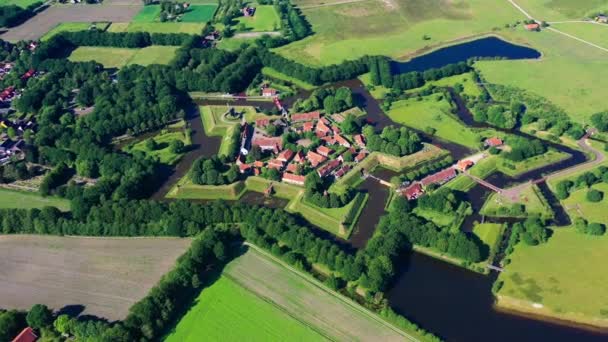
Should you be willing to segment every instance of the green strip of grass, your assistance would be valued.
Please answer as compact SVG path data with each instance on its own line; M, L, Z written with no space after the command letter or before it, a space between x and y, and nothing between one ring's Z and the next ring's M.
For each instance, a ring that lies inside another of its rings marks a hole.
M70 211L70 201L56 197L42 197L36 193L11 190L3 188L0 188L0 208L18 208L22 209L39 208L47 206L52 206L64 211Z
M276 70L269 67L263 67L262 72L265 76L276 79L292 83L296 86L305 90L311 90L315 88L315 86L306 82L284 74Z

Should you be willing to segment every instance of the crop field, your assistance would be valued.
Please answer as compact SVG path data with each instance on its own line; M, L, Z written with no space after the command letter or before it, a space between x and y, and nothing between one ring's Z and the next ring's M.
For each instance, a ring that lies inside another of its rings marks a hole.
M190 142L190 138L185 136L183 132L179 131L177 132L173 132L161 133L155 136L154 139L157 144L157 148L155 150L151 151L146 148L146 140L141 141L125 149L127 152L138 151L142 151L148 158L157 159L160 163L171 164L177 163L184 153L173 153L170 148L170 143L175 140L179 140L183 142L186 149Z
M200 34L205 26L205 24L198 23L168 22L162 23L158 22L133 22L129 23L112 23L108 30L111 32L137 32L160 33L177 33Z
M152 46L139 49L104 47L79 47L73 51L69 58L72 61L95 61L104 65L105 68L119 68L131 64L147 65L154 64L168 64L172 59L178 47L166 46Z
M160 5L148 5L141 8L141 9L133 18L132 22L141 22L145 23L150 22L154 22L159 16L161 12L161 10Z
M516 246L514 253L510 255L511 262L499 276L499 280L504 281L504 285L498 293L498 306L536 314L547 315L557 318L608 327L608 288L604 285L608 280L608 272L604 271L604 261L608 256L608 236L593 236L582 234L572 228L557 228L547 243L536 246L528 246L521 243Z
M592 186L591 188L595 189L603 193L604 197L600 202L596 203L591 202L586 199L586 195L589 190L585 188L574 191L568 198L561 202L571 218L578 217L584 217L587 221L600 223L608 225L608 184L604 183L599 183Z
M123 319L126 315L130 306L147 294L151 287L157 283L161 276L172 268L178 256L185 252L190 244L190 239L162 238L90 238L14 235L0 236L0 296L3 308L29 309L33 304L42 303L54 309L60 309L68 305L83 305L84 314L94 315L112 320Z
M322 340L367 340L402 341L406 338L401 332L390 328L376 316L340 295L332 292L314 280L254 249L250 248L247 252L227 265L219 281L203 291L196 306L188 312L169 336L167 341L197 341L203 330L206 337L213 339L213 335L223 340L246 340L257 341L280 340L311 341ZM206 290L212 290L211 295L205 295ZM245 337L242 332L248 333Z
M246 31L261 32L276 31L280 29L280 19L278 15L275 10L273 5L255 5L256 10L254 17L244 17L244 16L237 18L237 22L244 24Z
M0 208L20 208L24 209L33 208L41 208L47 206L52 206L64 211L70 211L70 202L64 199L55 197L43 197L35 193L10 190L8 189L0 188Z
M214 16L218 6L214 4L206 4L204 5L194 5L190 6L189 10L183 15L182 22L187 22L204 23L208 22L212 20Z
M358 2L354 5L340 1L296 0L295 4L299 6L310 23L315 34L302 40L277 49L281 54L304 64L323 65L337 63L346 59L353 59L369 54L390 56L396 58L406 58L415 52L432 48L449 42L499 30L506 25L522 19L522 15L506 1L496 0L471 0L461 1L439 0L393 0L389 1L371 0Z
M443 139L475 149L479 147L481 137L464 125L450 115L450 111L451 107L449 103L442 95L435 94L430 96L424 97L420 101L416 99L411 99L394 102L387 114L393 121L421 130L425 131L429 128L436 130L435 135Z
M129 22L138 13L142 6L140 2L135 1L128 4L106 4L90 6L52 6L28 20L23 24L11 29L7 32L1 35L0 38L10 41L29 40L36 40L40 38L53 28L62 23L66 23L83 22L87 23L96 22Z
M482 61L475 63L475 68L479 70L487 82L506 85L524 89L529 92L543 97L565 110L572 119L581 123L588 123L591 115L596 112L605 110L604 91L608 86L608 78L597 76L603 74L608 67L607 52L554 32L546 30L536 33L526 32L520 28L509 32L502 31L506 38L520 44L531 46L541 51L544 56L539 60Z

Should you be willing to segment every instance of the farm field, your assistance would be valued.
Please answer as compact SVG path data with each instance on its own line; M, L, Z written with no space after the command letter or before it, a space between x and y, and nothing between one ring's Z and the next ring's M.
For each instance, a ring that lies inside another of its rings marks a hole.
M96 22L129 22L139 11L142 7L141 2L135 1L127 4L106 4L90 6L81 5L77 6L52 6L26 21L25 23L9 30L1 35L0 38L13 42L21 40L36 40L40 38L53 28L62 23L66 23L83 22L87 23Z
M141 22L145 23L150 22L154 22L159 16L161 12L161 10L160 5L147 5L142 7L140 11L133 17L132 21L135 22Z
M424 131L431 128L436 130L434 135L443 139L475 149L479 147L481 137L452 117L450 115L451 106L443 96L438 94L435 94L421 98L423 100L411 99L398 101L393 103L387 114L393 121Z
M104 47L79 47L73 51L69 58L72 61L89 61L93 60L104 65L105 68L119 68L129 64L149 65L152 64L168 64L174 56L175 50L179 47L167 46L152 46L139 49Z
M362 340L403 341L405 337L402 332L390 328L378 317L354 303L331 291L313 279L271 258L262 252L250 248L247 252L227 265L220 280L227 278L248 290L249 294L257 298L257 302L248 302L256 305L246 306L246 302L252 298L248 296L224 298L196 307L189 311L169 337L167 341L189 340L187 331L192 321L196 320L198 324L191 329L204 329L206 336L236 334L250 326L247 321L257 322L262 317L257 327L245 340L263 341L274 336L280 340L290 336L289 340L324 340L323 335L332 340ZM237 313L244 307L248 307L246 312L258 311L260 315L242 314ZM274 306L275 311L259 311L268 305ZM228 311L236 300L242 302L232 311ZM295 331L284 331L288 323L295 327ZM220 314L206 314L214 311ZM219 282L208 288L213 289ZM201 335L192 334L190 338ZM206 296L204 289L201 296ZM296 319L300 324L294 324ZM201 313L195 317L197 311Z
M161 276L172 268L178 256L186 251L190 243L190 239L164 238L88 238L20 235L0 235L0 296L3 308L29 309L35 303L43 303L54 309L60 309L67 305L83 305L85 314L94 315L112 320L124 318L132 305L148 293L151 287L157 283Z
M130 23L112 23L108 29L109 32L137 32L160 33L176 33L199 34L201 33L205 25L200 23L187 23L179 22L181 23L169 22L162 23L140 22L132 22Z
M606 52L555 32L547 30L540 32L530 33L520 28L512 31L501 31L505 38L520 44L531 46L541 51L543 55L540 60L533 60L480 61L475 63L475 67L488 82L521 88L531 93L544 97L565 110L572 119L581 123L588 123L592 114L606 109L604 102L604 90L608 85L608 79L596 76L603 74L607 67Z
M608 211L608 184L604 183L599 183L590 187L601 192L604 194L604 198L598 203L593 203L587 200L586 197L588 190L587 188L576 190L566 199L561 202L571 218L580 217L585 218L587 221L600 223L608 225L608 217L606 214Z
M275 10L273 5L261 5L255 4L253 5L256 9L254 17L238 17L236 21L243 24L245 28L245 31L257 32L261 32L276 31L280 29L280 19L278 15Z
M35 193L18 191L0 188L0 208L20 208L24 209L35 208L41 208L47 206L51 206L56 207L62 211L70 211L70 204L69 200L55 197L43 197Z
M536 246L528 246L521 243L516 246L514 253L510 255L511 262L499 276L499 280L505 282L498 294L498 307L505 308L579 322L608 327L608 316L606 312L608 305L608 290L604 285L608 280L608 273L601 271L603 262L608 256L608 236L593 236L582 234L571 228L557 228L547 243Z
M170 143L175 140L183 141L186 150L190 142L190 137L186 137L183 131L179 131L177 132L171 132L161 133L153 137L153 138L157 145L157 149L150 151L146 146L146 140L141 141L131 146L127 146L124 150L128 152L141 151L149 158L156 159L161 163L168 164L173 164L177 163L184 153L175 153L170 150Z
M72 32L79 31L88 30L92 23L76 22L71 23L62 23L56 26L45 34L40 40L45 41L62 32Z
M387 1L373 0L358 2L356 6L338 1L325 2L321 3L316 0L298 0L294 3L299 6L311 24L315 35L276 50L284 56L305 64L326 65L371 54L403 59L420 50L427 50L449 42L499 30L507 24L511 24L522 19L521 13L507 2L498 0L472 0L462 1L432 0L403 0ZM428 40L422 39L426 35Z
M202 5L194 5L190 6L189 10L183 15L182 22L187 22L204 23L208 22L212 20L215 14L215 12L218 6L214 4L206 4Z

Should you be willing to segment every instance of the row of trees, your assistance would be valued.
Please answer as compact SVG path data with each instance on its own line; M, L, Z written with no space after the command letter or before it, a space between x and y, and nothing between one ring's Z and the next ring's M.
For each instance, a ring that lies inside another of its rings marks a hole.
M24 8L14 5L0 6L0 27L13 27L18 25L24 22L36 14L35 10L43 5L43 2L35 2Z
M190 44L196 39L196 36L184 33L159 33L137 32L110 32L95 30L84 30L72 32L63 32L50 39L55 40L65 46L101 46L127 48L141 48L153 45L157 45L180 46Z
M563 180L557 183L556 188L556 195L558 199L563 200L568 198L572 192L578 189L589 187L593 185L601 182L608 183L608 167L602 166L595 170L584 172L575 179L569 179Z
M521 137L514 136L509 138L507 142L511 149L510 151L500 154L505 158L516 162L524 160L531 157L543 154L547 151L547 146L537 139L528 139Z
M293 106L297 111L305 112L309 112L314 110L323 109L330 114L344 111L344 110L349 109L355 106L352 90L347 87L341 87L337 89L331 87L326 88L315 89L311 94L308 99L298 99Z

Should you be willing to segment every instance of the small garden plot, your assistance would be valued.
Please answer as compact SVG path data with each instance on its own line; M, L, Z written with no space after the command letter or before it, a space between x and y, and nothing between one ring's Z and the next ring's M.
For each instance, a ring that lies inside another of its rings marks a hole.
M251 6L256 8L254 16L248 17L244 16L237 18L237 31L254 32L261 32L278 31L280 28L280 19L273 6L271 5L258 5L256 4Z
M218 6L214 4L206 4L204 5L192 5L186 12L181 19L182 22L187 22L204 23L208 22L212 20L215 14L215 12Z

